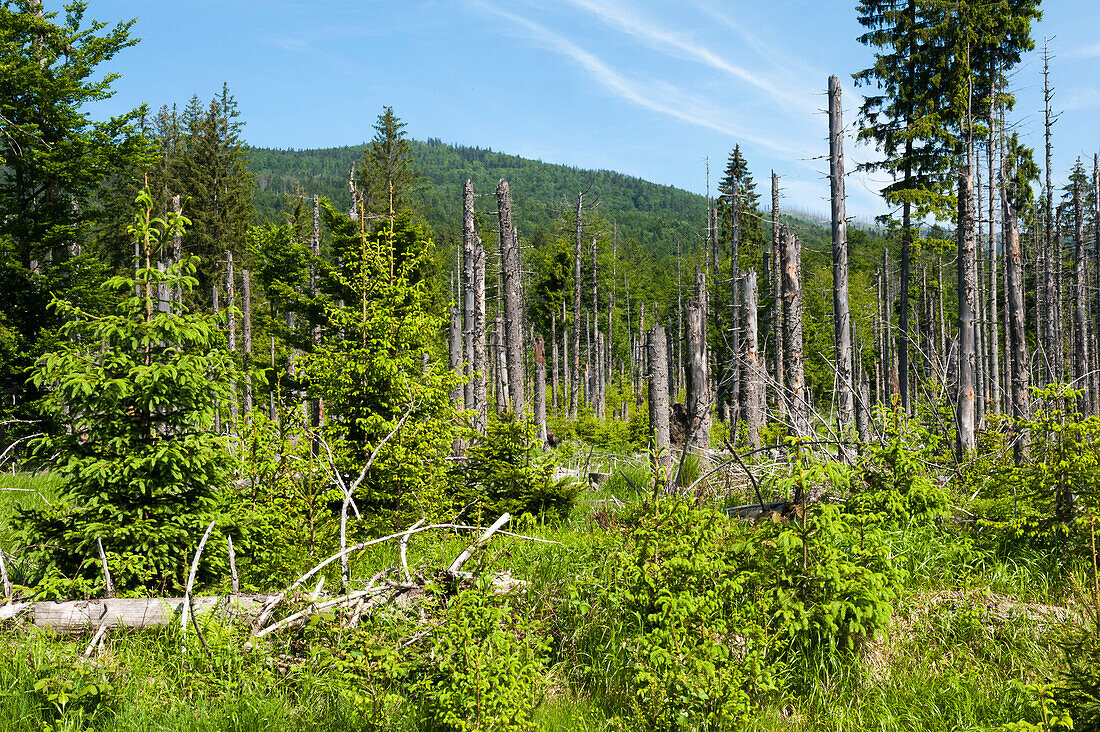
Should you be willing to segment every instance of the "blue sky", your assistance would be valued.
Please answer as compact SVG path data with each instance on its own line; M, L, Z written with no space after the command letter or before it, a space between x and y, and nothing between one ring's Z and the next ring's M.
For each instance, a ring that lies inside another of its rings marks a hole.
M781 175L785 205L816 213L827 212L825 88L829 74L838 74L844 85L845 121L852 132L860 98L850 75L870 64L871 52L859 44L854 0L318 0L311 2L242 0L91 0L87 17L108 21L138 17L134 33L144 41L113 59L109 68L120 73L115 98L95 108L96 116L139 105L184 104L194 94L207 101L227 82L241 109L247 141L258 146L306 148L356 144L369 139L380 107L391 104L413 137L485 147L556 163L614 170L703 193L706 187L706 159L710 160L712 192L731 148L739 143L761 190L773 169ZM1095 121L1100 109L1100 4L1094 0L1046 0L1043 20L1033 31L1039 45L1049 36L1056 110L1061 111L1054 143L1056 180L1064 178L1077 156L1091 157L1100 147ZM1012 76L1019 103L1011 118L1030 145L1042 147L1042 60L1037 52L1028 55ZM849 215L867 219L885 210L876 192L883 182L854 172L848 179ZM848 167L875 157L874 150L848 143Z

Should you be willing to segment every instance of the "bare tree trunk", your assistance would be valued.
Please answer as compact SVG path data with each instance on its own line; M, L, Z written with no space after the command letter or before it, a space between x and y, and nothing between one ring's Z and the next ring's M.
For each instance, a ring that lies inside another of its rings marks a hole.
M782 252L784 348L787 413L790 421L791 435L797 437L810 437L810 429L808 413L808 402L805 392L803 346L803 318L801 268L801 242L790 230L786 224L780 227L780 243Z
M558 412L559 365L559 350L557 338L556 312L551 312L551 331L552 351L551 374L552 408L555 414Z
M740 292L742 297L741 320L743 331L744 368L741 374L741 414L746 426L748 443L754 449L760 448L760 429L763 423L764 397L763 399L764 373L758 351L758 300L756 272L750 269L742 277Z
M1100 328L1096 328L1095 324L1100 320L1100 155L1094 154L1093 184L1094 204L1093 236L1094 276L1096 284L1093 315L1094 333L1092 396L1092 415L1100 415Z
M648 333L647 342L649 369L649 414L651 443L658 464L667 469L671 462L669 417L670 413L669 380L665 330L658 324L654 324Z
M244 409L247 419L253 409L252 354L251 284L249 270L242 270L242 337L243 341L242 366L244 373Z
M567 304L564 298L562 306L563 320L563 333L562 337L563 357L563 382L562 409L569 407L569 394L572 372L570 366L570 350L569 346L570 334L568 326Z
M996 234L995 177L995 160L996 156L995 135L997 130L994 105L991 100L989 122L988 173L988 235L990 251L990 282L991 280L989 339L991 358L992 382L992 412L999 414L1003 411L1002 405L1000 349L1001 338L999 321L1000 299L998 295L997 281L1000 272Z
M1083 391L1077 402L1078 411L1084 415L1088 415L1091 402L1089 392L1088 320L1087 309L1086 266L1087 253L1085 249L1084 223L1081 187L1079 181L1074 180L1074 203L1075 277L1074 302L1076 335L1075 340L1075 388Z
M449 348L449 367L456 379L451 394L451 398L456 410L464 409L464 390L461 381L463 374L463 349L462 328L460 311L456 304L450 307L449 334L448 342Z
M695 276L696 282L694 299L688 304L688 346L689 354L687 412L689 423L689 447L705 456L705 451L709 448L712 400L710 388L708 352L706 334L706 311L705 306L707 291L704 272L697 266Z
M848 251L847 234L841 90L838 78L832 75L829 80L830 174L831 187L833 253L833 317L834 345L837 373L837 416L839 432L843 437L853 426L851 323L848 286ZM901 365L901 380L904 385L907 378L907 365L903 358L899 358ZM907 293L902 293L902 312L908 314ZM907 287L908 273L903 269L903 289ZM902 342L906 340L907 320L903 325ZM903 385L903 404L905 390Z
M774 374L777 412L781 415L785 413L785 400L786 402L784 371L785 364L784 351L783 309L782 290L782 244L780 240L779 203L779 178L773 170L771 178L772 220L771 285L773 298L772 309L772 334L774 345Z
M742 390L741 384L744 376L741 367L744 356L744 349L741 343L741 299L739 288L741 284L739 260L740 240L740 193L738 181L734 181L731 193L731 208L730 275L730 299L731 303L730 318L730 348L732 356L730 364L730 386L731 402L734 412L729 417L731 432L736 433L738 423L743 417L740 410Z
M581 258L583 215L583 192L578 194L576 213L574 264L574 280L573 337L573 372L571 381L570 402L570 419L577 419L580 383L580 371L581 317Z
M1046 261L1044 283L1046 332L1043 344L1044 360L1048 365L1047 382L1052 383L1059 380L1060 360L1056 357L1060 350L1057 343L1056 300L1054 289L1054 263L1055 243L1052 238L1054 220L1053 209L1052 156L1051 130L1054 122L1051 106L1053 98L1053 91L1050 84L1049 63L1050 59L1046 38L1044 38L1043 65L1044 88L1045 185L1044 232L1044 252ZM1059 268L1061 260L1060 251L1057 259ZM1056 247L1060 250L1060 241Z
M974 197L974 183L971 167L971 154L969 150L958 174L958 316L959 338L958 369L958 389L956 410L957 430L957 447L961 459L972 453L976 449L975 433L976 406L975 379L976 357L975 345L975 316L974 309L976 282L975 264Z
M237 350L237 340L235 298L235 276L232 250L227 250L226 291L227 299L228 339L229 350L235 354ZM230 408L231 419L235 426L239 416L239 410L237 392L237 387L234 383L231 395Z
M1009 356L1011 364L1012 386L1010 401L1012 417L1017 423L1029 417L1028 392L1029 381L1025 306L1023 268L1017 224L1017 215L1006 192L1002 172L1001 194L1003 218L1003 229L1005 236L1005 260L1008 284L1009 314L1008 326L1011 348ZM1014 457L1018 463L1023 457L1022 437L1017 435L1014 441Z
M464 252L468 255L466 288L473 293L466 301L470 308L467 313L466 326L468 333L468 349L471 359L469 366L472 385L471 395L475 429L482 435L487 431L488 405L486 379L489 374L486 350L486 324L485 291L486 257L482 242L475 225L472 184L467 179L464 189Z
M535 369L535 392L534 405L535 419L540 441L544 447L547 443L546 407L545 378L545 369L544 340L540 334L535 341L535 351L534 355Z
M499 238L503 276L504 335L508 377L509 401L513 413L522 417L526 404L524 392L525 384L523 354L523 321L522 317L519 249L517 235L512 223L512 210L509 181L500 180L496 191L499 215Z
M173 236L172 243L172 253L173 263L178 265L182 260L182 236L178 228ZM182 213L181 201L179 195L174 195L171 200L171 206L174 213L178 216ZM183 303L182 294L182 285L177 285L174 289L172 296L173 301L179 305Z
M464 389L464 407L468 410L477 410L474 396L475 382L474 378L475 302L475 244L474 240L476 236L472 184L468 179L464 184L463 203L463 245L462 268L463 276L459 288L463 295L463 323L464 353L465 361L464 370L467 380Z

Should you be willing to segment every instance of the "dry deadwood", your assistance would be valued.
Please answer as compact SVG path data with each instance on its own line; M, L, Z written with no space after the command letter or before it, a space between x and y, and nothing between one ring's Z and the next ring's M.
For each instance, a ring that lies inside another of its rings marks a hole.
M187 601L184 597L170 598L110 598L94 600L26 602L17 602L0 607L0 621L22 618L40 628L48 628L60 633L76 633L103 626L141 629L168 625L177 622ZM191 597L190 603L194 613L203 614L214 613L231 617L238 616L250 617L258 613L267 599L268 595L242 595L233 600L212 596Z

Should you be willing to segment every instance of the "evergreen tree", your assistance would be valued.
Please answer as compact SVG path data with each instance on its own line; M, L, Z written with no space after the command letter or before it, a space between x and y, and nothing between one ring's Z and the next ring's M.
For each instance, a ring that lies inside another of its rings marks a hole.
M56 22L57 13L44 13L36 0L3 0L0 4L0 214L0 286L8 294L0 308L0 385L9 395L25 394L25 369L56 335L57 313L47 312L51 292L63 293L87 307L101 307L104 295L91 283L98 283L101 267L86 246L101 213L101 183L116 171L133 169L141 152L136 125L141 109L97 122L87 117L87 105L110 97L117 74L98 75L100 66L137 41L129 35L134 21L123 21L110 28L102 22L84 22L85 3L77 2L67 5L63 22ZM17 403L27 403L27 396L16 396Z
M358 190L363 200L364 214L369 217L383 217L391 220L399 213L411 209L415 206L422 178L415 168L411 147L403 131L406 126L394 113L392 107L385 106L374 127L376 133L360 162L356 172Z
M756 186L738 144L729 154L725 172L719 184L718 208L720 220L720 240L728 243L732 237L733 191L737 189L740 233L739 246L739 264L741 268L755 268L761 260L766 243L759 206L759 195L756 190Z

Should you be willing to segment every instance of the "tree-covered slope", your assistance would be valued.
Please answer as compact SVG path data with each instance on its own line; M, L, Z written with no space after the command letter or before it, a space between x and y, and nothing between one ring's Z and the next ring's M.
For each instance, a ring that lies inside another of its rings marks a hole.
M694 249L705 226L705 197L696 194L609 171L594 171L536 161L483 149L448 145L437 140L411 141L417 166L424 179L422 195L425 216L441 238L451 239L461 222L461 189L465 178L472 180L476 194L492 194L500 178L511 181L515 212L515 223L523 238L531 236L539 228L549 229L552 222L560 218L563 209L575 206L577 194L586 190L585 209L595 202L602 218L616 223L622 236L635 238L648 250L658 255L676 251L677 240L686 251ZM350 206L348 176L352 165L361 159L365 145L347 147L300 151L253 148L250 152L255 183L255 201L260 217L275 220L285 206L285 195L294 193L298 186L304 194L326 196L342 211Z

